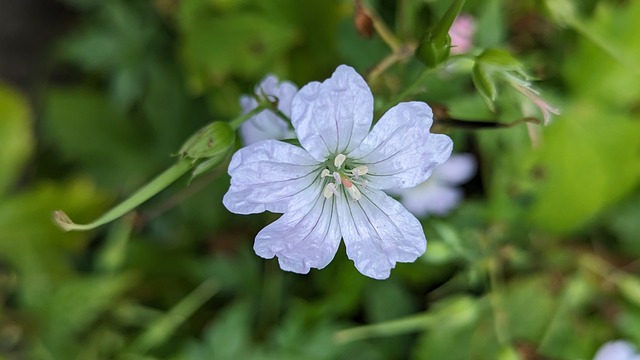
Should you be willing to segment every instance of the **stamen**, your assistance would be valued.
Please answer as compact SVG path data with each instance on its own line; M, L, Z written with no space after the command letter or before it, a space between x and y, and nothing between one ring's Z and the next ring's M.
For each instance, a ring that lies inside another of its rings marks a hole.
M338 172L334 172L333 175L335 181L335 185L336 187L340 185L341 181L341 177L339 173Z
M337 155L334 160L334 164L337 169L340 169L346 159L346 157L345 155L340 153L340 154Z
M326 184L324 189L323 192L323 196L328 199L332 197L334 195L338 196L338 192L335 185L333 183L330 183Z
M355 178L357 178L368 173L368 167L364 165L362 165L357 167L352 170L351 171Z
M321 174L321 178L323 178L329 176L330 176L331 173L330 173L329 169L326 169L326 168L322 170Z
M347 190L347 191L351 197L353 199L357 201L361 199L362 196L357 186L345 186Z

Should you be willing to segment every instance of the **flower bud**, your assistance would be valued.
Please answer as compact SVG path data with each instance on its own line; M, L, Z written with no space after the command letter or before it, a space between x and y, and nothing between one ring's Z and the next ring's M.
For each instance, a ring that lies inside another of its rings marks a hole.
M214 157L223 157L229 149L234 145L235 139L235 133L228 123L217 121L209 124L201 129L193 135L184 143L179 152L181 158L185 157L193 160L208 159Z
M424 39L416 50L415 54L417 58L423 62L427 67L431 68L436 66L445 61L449 56L451 45L451 39L447 34L444 39L430 39L431 33L427 32L424 37L429 39Z
M454 21L460 12L464 4L465 0L455 0L448 9L447 11L434 27L428 30L424 35L415 53L416 57L424 63L428 67L434 67L445 61L449 57L451 45L451 39L449 35L449 31Z

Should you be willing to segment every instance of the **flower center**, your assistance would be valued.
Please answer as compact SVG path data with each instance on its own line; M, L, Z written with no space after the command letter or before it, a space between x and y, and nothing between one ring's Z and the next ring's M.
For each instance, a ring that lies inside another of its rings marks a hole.
M324 197L330 198L334 195L339 196L339 189L341 185L353 200L358 201L362 196L358 186L366 186L367 181L362 177L368 173L368 168L364 165L360 165L354 166L350 163L345 155L340 153L335 156L332 161L327 161L327 167L321 171L321 178L333 177L334 182L327 182L324 188L323 193Z

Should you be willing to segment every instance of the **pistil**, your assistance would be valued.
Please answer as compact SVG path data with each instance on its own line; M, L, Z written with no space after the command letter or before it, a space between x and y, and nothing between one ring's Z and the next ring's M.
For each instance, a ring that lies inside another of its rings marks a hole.
M330 198L334 195L339 196L338 186L342 185L351 198L356 201L361 200L362 195L357 185L366 186L367 181L359 178L368 173L368 167L364 165L361 165L351 169L347 166L344 167L347 157L343 154L337 154L333 160L333 168L330 163L327 168L323 169L320 174L322 178L331 176L336 180L332 183L330 182L325 185L323 192L323 196ZM332 173L331 167L334 171Z

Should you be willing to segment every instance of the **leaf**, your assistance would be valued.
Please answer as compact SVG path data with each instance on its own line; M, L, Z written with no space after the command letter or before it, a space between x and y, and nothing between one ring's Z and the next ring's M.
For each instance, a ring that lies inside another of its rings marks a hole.
M132 285L132 277L124 275L118 276L90 276L69 280L55 288L49 296L41 298L36 305L36 310L42 323L42 338L45 346L58 358L64 358L75 353L74 349L81 345L75 338L88 328L90 324L106 311L122 293Z
M640 39L637 35L640 30L640 2L628 2L628 6L619 6L603 4L597 8L592 19L583 26L590 33L592 38L587 38L585 34L579 39L577 51L568 58L563 69L563 73L576 96L597 99L599 103L607 104L622 110L634 105L640 95L640 54L637 50L640 46ZM592 39L595 37L604 41L604 46L612 50L608 52Z
M551 291L552 285L552 280L550 277L537 275L539 276L522 277L508 284L507 288L505 289L503 302L508 320L508 328L512 338L517 341L525 341L531 343L539 343L551 319L557 303ZM535 306L531 307L532 299L535 299Z
M538 163L544 178L536 193L536 199L529 214L531 221L541 228L558 232L564 232L575 229L594 217L608 206L619 200L633 189L640 179L640 123L597 107L587 98L567 108L557 121L545 129L545 146L540 154Z
M123 179L135 186L143 182L157 170L158 161L154 161L153 153L149 153L152 138L146 133L137 128L132 119L118 112L109 103L105 95L85 88L54 89L46 99L46 111L44 115L44 135L49 144L59 150L66 159L79 163L102 183L110 184L120 189L123 185ZM165 165L169 156L161 154Z
M294 38L294 32L290 27L281 22L277 22L259 14L247 13L240 13L233 16L215 16L209 12L202 12L196 16L192 16L191 22L181 22L180 27L183 33L181 48L181 52L191 76L206 84L213 77L223 76L227 73L243 75L255 76L263 72L265 68L271 64L286 50L292 46Z
M2 151L0 151L0 196L12 185L23 170L24 165L31 155L33 151L34 141L31 129L31 112L28 104L25 98L16 91L0 83L0 144L2 144Z
M4 199L0 204L0 255L3 261L15 267L21 275L21 290L20 303L29 307L47 298L52 290L72 276L71 264L68 258L70 254L84 247L88 240L88 234L77 233L73 234L65 233L55 226L51 217L52 211L58 207L63 207L73 215L81 213L91 216L102 210L106 201L104 194L98 192L93 184L85 180L75 180L60 184L44 183L33 186L30 191Z

